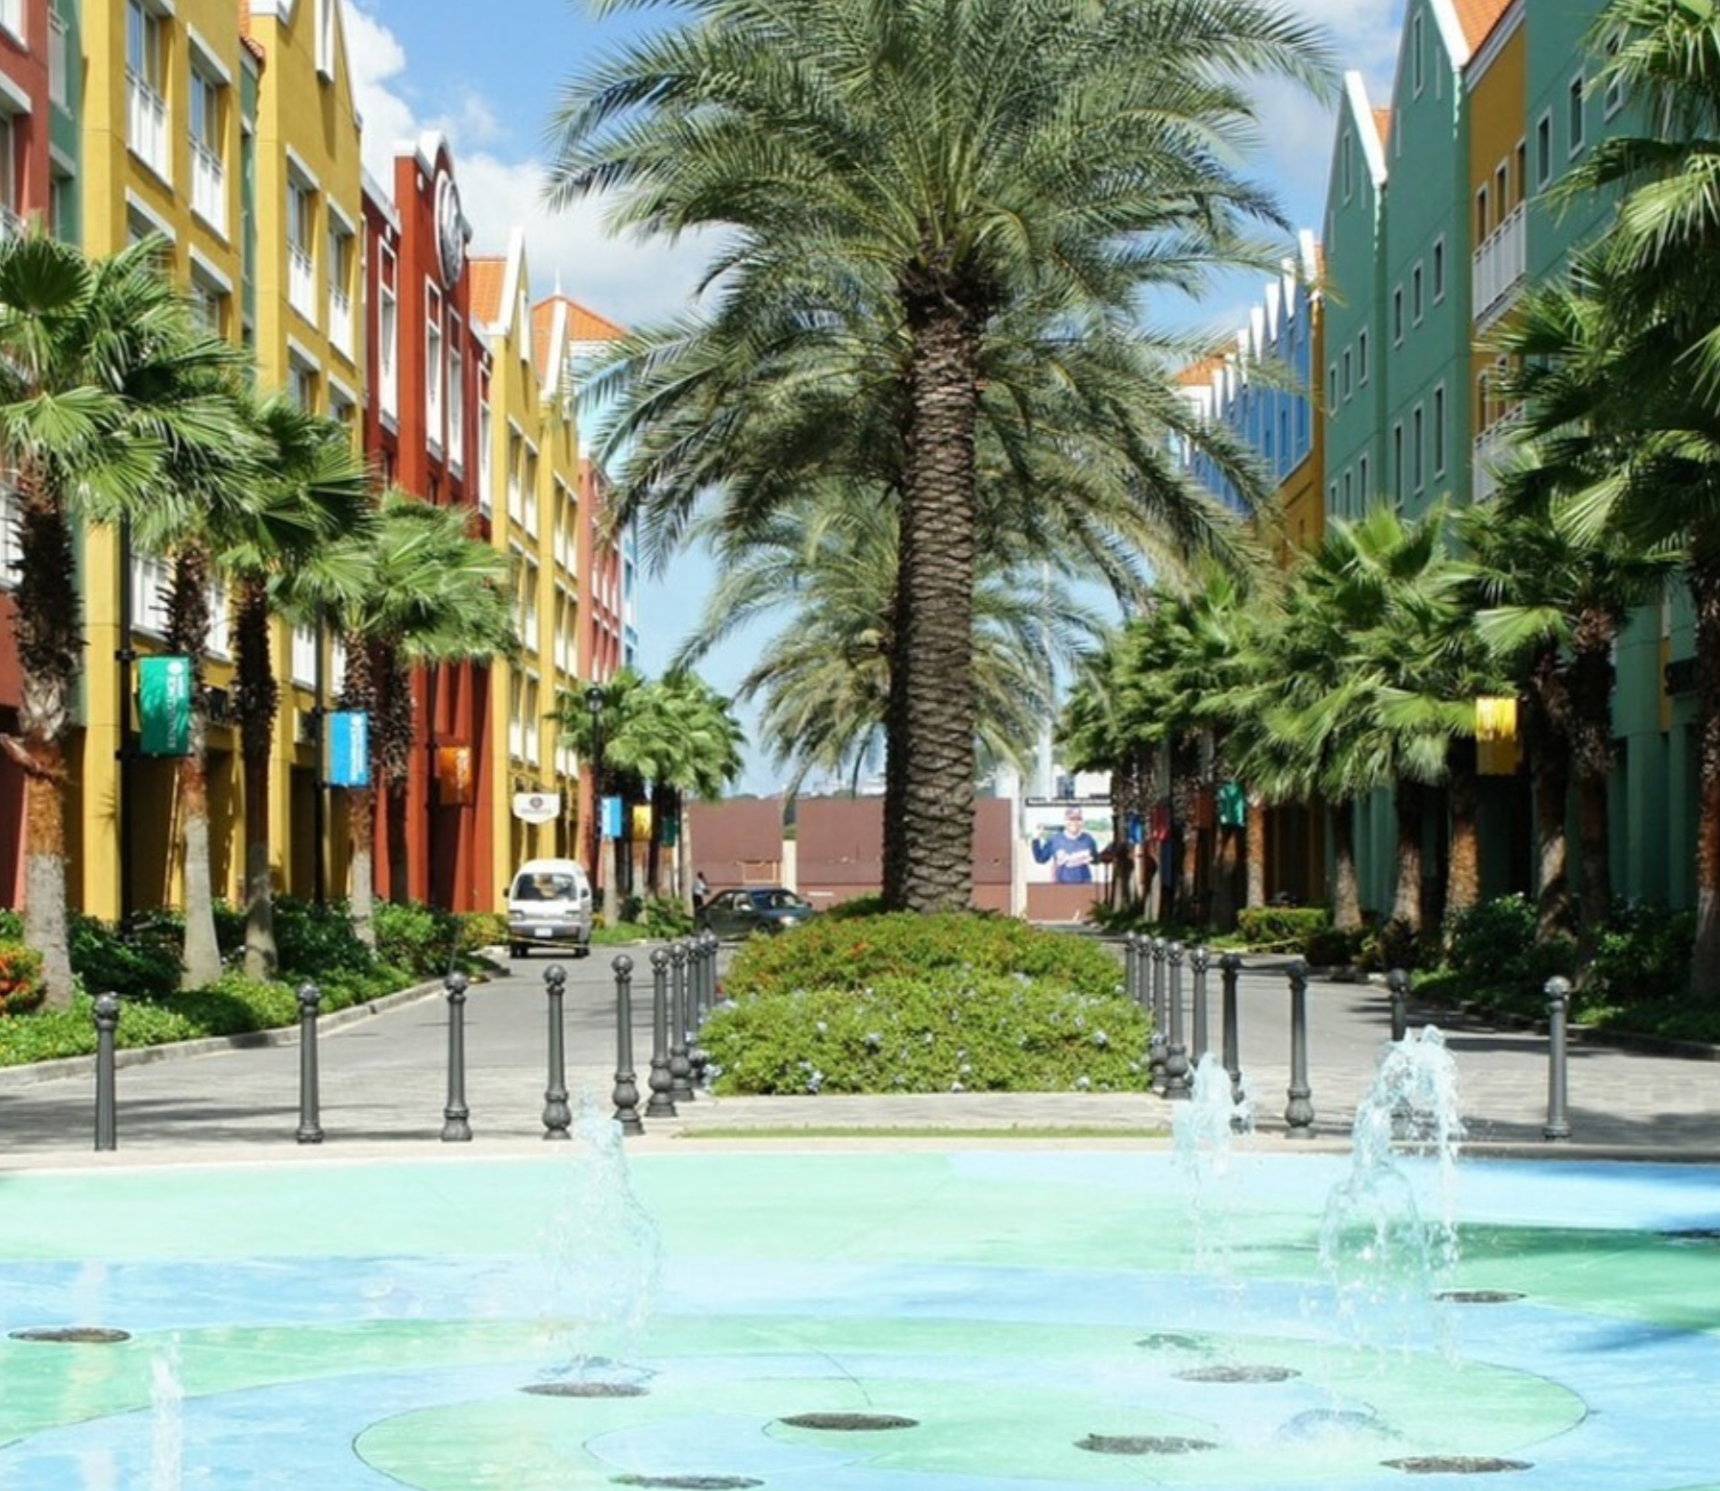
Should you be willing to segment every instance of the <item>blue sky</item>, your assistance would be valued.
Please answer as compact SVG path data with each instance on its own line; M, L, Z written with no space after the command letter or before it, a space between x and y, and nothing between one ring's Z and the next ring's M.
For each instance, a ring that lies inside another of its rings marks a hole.
M598 206L551 214L541 201L546 132L560 85L594 55L643 23L637 12L596 23L580 0L345 0L348 47L365 130L367 165L384 182L394 148L432 127L449 137L476 252L503 252L513 226L524 225L534 294L547 294L556 286L603 315L627 326L670 316L684 306L700 269L698 251L614 239L605 234ZM1299 226L1318 227L1331 144L1331 111L1282 89L1262 98L1262 143L1253 169L1276 186L1286 213ZM1403 0L1289 0L1296 11L1326 26L1344 67L1360 69L1383 99L1395 52ZM695 621L712 579L709 562L690 554L645 581L639 600L642 665L647 674L659 671ZM1154 308L1161 320L1226 329L1238 323L1254 300L1253 284L1227 281L1204 305ZM741 637L709 658L700 671L719 689L733 691L767 632ZM761 751L753 751L742 790L769 791L779 780Z

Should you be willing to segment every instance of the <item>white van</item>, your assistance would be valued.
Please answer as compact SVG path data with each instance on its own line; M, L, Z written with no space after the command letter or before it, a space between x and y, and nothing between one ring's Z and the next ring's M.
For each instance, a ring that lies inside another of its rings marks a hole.
M510 955L524 958L535 945L581 957L588 956L593 917L593 898L587 873L579 862L565 859L537 859L521 864L506 892Z

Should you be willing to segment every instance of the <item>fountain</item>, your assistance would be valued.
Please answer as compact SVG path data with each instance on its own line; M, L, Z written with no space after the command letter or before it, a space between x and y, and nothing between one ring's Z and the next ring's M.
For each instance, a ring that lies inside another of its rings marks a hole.
M1424 1477L1447 1489L1478 1476L1523 1491L1687 1491L1720 1485L1720 1434L1710 1403L1720 1372L1720 1168L1464 1160L1461 1220L1446 1229L1441 1159L1387 1145L1373 1160L1238 1145L1196 1088L1226 1234L1222 1270L1201 1259L1203 1219L1176 1194L1189 1160L1160 1150L1052 1147L826 1150L681 1144L620 1155L600 1132L572 1145L374 1163L320 1150L309 1163L7 1173L0 1217L0 1491L85 1491L149 1486L172 1406L184 1490L559 1491L625 1486L831 1491L1020 1491L1146 1483L1240 1491L1384 1491ZM1421 1224L1433 1337L1358 1329L1378 1280L1344 1248L1406 1238L1408 1197ZM602 1381L640 1391L602 1396L521 1391L529 1385ZM1365 1130L1410 1133L1395 1096ZM1427 1040L1409 1061L1439 1065ZM1362 1177L1387 1200L1364 1206Z

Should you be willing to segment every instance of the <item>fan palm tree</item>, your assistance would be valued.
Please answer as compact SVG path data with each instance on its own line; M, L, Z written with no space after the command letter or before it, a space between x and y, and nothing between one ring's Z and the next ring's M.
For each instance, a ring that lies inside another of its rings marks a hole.
M25 928L27 940L42 953L48 1000L63 1006L72 996L66 917L66 750L84 646L71 525L80 512L111 521L143 509L172 492L174 476L204 461L214 465L245 438L231 390L234 352L199 321L158 270L161 241L146 239L107 259L90 260L74 247L39 234L0 242L0 447L13 470L20 511L16 633L23 683L19 735L4 744L25 775Z
M359 589L327 597L327 614L345 640L347 668L341 707L370 715L370 783L351 792L349 816L351 847L351 899L354 927L362 939L373 944L374 852L378 795L404 780L414 741L409 672L416 665L513 656L517 648L507 557L468 533L466 513L437 507L393 489L383 495L373 530L352 546L351 558L365 568L365 582Z
M1237 177L1227 158L1252 121L1244 74L1323 78L1326 58L1311 31L1257 0L1150 0L1086 7L993 0L692 0L687 26L641 39L606 56L566 89L556 123L555 194L561 202L598 189L616 189L618 224L671 235L715 227L726 236L711 276L733 326L772 325L787 285L802 297L794 320L813 340L895 350L887 425L899 456L900 570L891 689L885 898L893 905L928 910L968 904L975 753L971 690L981 388L992 331L1014 319L1044 342L1099 336L1133 318L1142 285L1177 278L1192 284L1210 264L1251 257L1238 225L1271 216L1269 201ZM1134 464L1154 442L1154 426L1117 427L1101 404L1086 411L1119 463Z

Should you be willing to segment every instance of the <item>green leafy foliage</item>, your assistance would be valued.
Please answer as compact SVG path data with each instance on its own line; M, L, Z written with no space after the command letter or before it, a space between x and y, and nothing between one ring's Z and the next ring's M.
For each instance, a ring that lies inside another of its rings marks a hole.
M41 1003L45 992L42 980L42 958L37 951L17 941L0 941L0 1014L20 1014L34 1009Z
M1147 1018L1121 991L1121 965L1112 952L1090 940L1044 932L1002 917L893 915L818 919L780 938L754 939L738 953L724 986L730 997L708 1018L700 1037L718 1072L718 1091L740 1093L1142 1090Z
M403 903L379 902L373 909L373 922L377 944L376 954L382 961L405 971L420 980L440 976L449 971L458 955L462 936L460 920L451 913L416 902Z
M1536 943L1537 910L1529 898L1519 893L1477 903L1455 918L1450 930L1445 966L1460 979L1462 986L1477 992L1485 991L1508 1007L1524 1011L1545 1009L1545 981L1556 974L1571 976L1575 970L1575 947L1566 937L1543 944Z
M497 912L473 912L459 915L459 949L463 956L475 954L486 948L504 945L509 941L508 921L505 915Z
M1245 908L1237 913L1237 931L1248 946L1259 950L1280 951L1297 950L1306 954L1308 942L1331 926L1331 912L1325 907L1269 907Z
M682 902L674 897L630 895L622 900L621 921L624 926L631 926L637 934L651 937L672 938L687 936L693 929L693 917Z
M1671 912L1663 906L1642 904L1616 907L1608 928L1597 941L1594 958L1584 981L1583 998L1598 1007L1624 1008L1682 1001L1694 945L1695 921L1694 912Z

